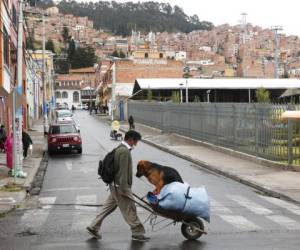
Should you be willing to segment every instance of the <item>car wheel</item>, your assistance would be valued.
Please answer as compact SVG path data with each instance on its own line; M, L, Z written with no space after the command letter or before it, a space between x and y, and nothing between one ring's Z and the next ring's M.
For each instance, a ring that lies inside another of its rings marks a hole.
M82 148L80 148L79 150L78 148L78 153L81 154L82 154Z

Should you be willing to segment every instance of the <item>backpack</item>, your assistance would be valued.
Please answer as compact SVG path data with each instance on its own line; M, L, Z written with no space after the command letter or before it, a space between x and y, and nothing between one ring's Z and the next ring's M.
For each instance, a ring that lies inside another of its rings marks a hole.
M115 173L114 170L114 156L116 148L115 148L104 157L104 159L99 161L98 172L99 177L107 184L109 184L113 182Z

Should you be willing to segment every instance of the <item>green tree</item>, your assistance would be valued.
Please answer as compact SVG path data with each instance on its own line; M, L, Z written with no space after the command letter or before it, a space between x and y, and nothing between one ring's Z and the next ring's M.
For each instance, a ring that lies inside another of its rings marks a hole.
M35 50L34 46L34 42L30 37L26 37L26 49L31 50Z
M152 90L149 88L148 87L147 94L147 99L149 103L151 101L153 97Z
M131 31L135 28L145 33L150 31L150 29L155 32L183 32L187 33L196 30L210 30L214 27L212 23L204 21L200 21L200 18L196 15L189 16L183 12L183 10L177 6L172 7L170 4L154 2L152 1L134 3L134 2L119 3L115 1L110 2L106 1L100 1L87 3L67 0L61 0L57 6L62 14L72 14L76 16L86 16L93 21L96 28L98 29L102 28L110 30L118 35L126 36L130 35Z
M194 98L194 102L200 102L200 100L199 96L195 95Z
M117 50L114 50L112 54L110 55L114 57L119 57L119 54Z
M256 90L255 93L256 99L258 103L269 103L270 101L270 92L267 90L263 88L260 88Z
M74 53L70 59L71 68L76 69L76 68L89 67L93 66L96 62L97 60L97 58L95 54L95 50L91 47L81 48L80 47L76 49Z
M69 42L68 51L67 50L68 56L68 60L71 61L72 61L72 59L74 55L76 50L75 42L72 38Z
M172 91L172 95L171 98L172 102L176 103L180 103L180 93L177 91Z
M53 51L51 52L55 53L55 47L54 42L50 39L46 42L45 46L46 50Z
M71 38L71 36L70 36L68 27L64 26L62 32L63 41L66 48L66 45L70 42Z
M119 52L119 57L121 58L125 58L126 57L125 53L121 50Z
M69 61L67 59L63 60L56 59L54 62L56 66L56 73L61 74L67 74L69 73L70 65Z

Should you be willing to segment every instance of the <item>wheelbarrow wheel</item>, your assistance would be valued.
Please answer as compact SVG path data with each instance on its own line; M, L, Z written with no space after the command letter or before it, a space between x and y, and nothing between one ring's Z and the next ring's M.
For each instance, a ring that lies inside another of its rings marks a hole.
M192 218L184 221L183 222L181 226L181 231L184 237L189 240L195 240L202 236L204 229L204 225L202 221L200 219L196 218Z

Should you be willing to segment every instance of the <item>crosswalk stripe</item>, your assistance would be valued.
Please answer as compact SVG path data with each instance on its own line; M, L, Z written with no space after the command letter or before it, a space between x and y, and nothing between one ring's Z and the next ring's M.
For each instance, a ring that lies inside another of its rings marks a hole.
M51 210L45 209L47 210L41 209L37 210L32 210L25 212L21 218L20 222L21 226L25 228L29 228L38 232L46 222L47 219Z
M96 195L80 195L76 196L76 202L75 209L82 210L96 211L97 209L97 207L93 206L86 206L89 205L96 205L97 197Z
M300 230L300 224L294 220L291 219L287 217L279 215L270 215L265 217L267 218L278 224L287 229L292 230Z
M270 210L252 201L247 199L247 198L237 195L228 195L228 197L232 200L236 202L240 205L246 208L256 214L261 215L269 215L274 213Z
M84 213L78 212L74 214L72 222L71 229L73 231L81 231L85 229L91 223L94 218L95 220L96 214L94 213Z
M223 220L237 228L243 231L255 231L261 229L259 226L248 220L245 217L236 215L219 215Z
M261 196L261 198L275 205L285 209L295 214L300 215L300 206L298 206L292 203L278 199L278 198L269 197L265 196Z
M68 170L72 170L72 165L73 165L71 161L66 161L65 164Z
M221 203L211 198L210 199L210 205L212 213L217 214L232 214L232 211Z
M43 208L48 209L53 208L51 207L55 204L56 198L57 197L39 197L39 201L43 206Z

